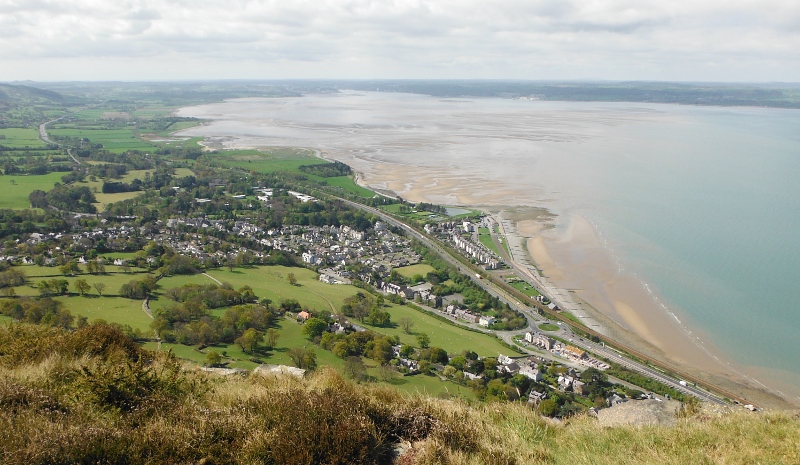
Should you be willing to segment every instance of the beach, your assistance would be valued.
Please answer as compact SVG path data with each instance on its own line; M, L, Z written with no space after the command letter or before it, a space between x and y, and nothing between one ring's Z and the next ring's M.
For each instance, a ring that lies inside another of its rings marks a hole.
M212 123L183 132L188 136L205 136L214 148L306 147L324 158L344 162L358 172L358 183L384 193L393 193L408 201L479 208L495 216L503 225L515 261L528 268L548 294L568 303L565 307L593 329L762 405L784 408L800 405L800 373L791 354L798 344L793 332L794 257L798 244L784 220L800 217L800 212L768 216L798 184L788 175L796 149L791 114L774 110L696 109L665 105L526 102L499 99L439 100L415 94L344 93L281 99L244 99L183 109L177 114L210 119ZM749 155L764 144L764 127L784 131L770 136L770 147L786 158L771 165ZM771 309L754 314L746 289L755 286L764 289L757 304ZM758 212L758 222L742 220L737 211ZM773 242L758 240L772 234L782 247L759 251Z

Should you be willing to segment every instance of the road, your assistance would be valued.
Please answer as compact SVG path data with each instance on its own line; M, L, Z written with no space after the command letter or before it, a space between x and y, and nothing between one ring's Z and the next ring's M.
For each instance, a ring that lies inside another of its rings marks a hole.
M56 119L40 124L39 129L39 136L42 141L48 144L60 146L58 143L51 140L46 130L47 125L58 121L65 117L63 116ZM67 153L77 165L81 165L81 162L71 153L71 149L67 147Z
M341 201L353 207L370 213L388 223L400 228L438 254L444 260L469 277L489 293L507 303L514 309L525 315L530 326L534 328L539 324L546 321L537 314L535 310L528 306L523 304L517 299L486 279L478 279L474 270L467 267L454 257L437 242L400 221L378 209L340 198ZM617 363L639 374L660 382L684 394L694 396L704 401L725 405L730 405L722 397L713 393L697 388L690 384L684 386L679 383L680 380L665 374L649 366L627 358L620 352L577 336L563 322L554 322L563 328L556 335L568 341L573 345L581 349ZM497 331L498 336L507 342L513 344L513 336L522 333L519 331ZM533 277L529 270L520 269L515 266L515 270L522 272L524 276Z

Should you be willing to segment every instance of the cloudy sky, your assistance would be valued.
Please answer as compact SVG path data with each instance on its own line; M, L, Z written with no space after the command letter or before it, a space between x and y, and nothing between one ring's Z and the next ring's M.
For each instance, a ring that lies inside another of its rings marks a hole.
M599 79L709 81L800 81L800 0L253 0L0 0L0 81L232 79L355 78Z

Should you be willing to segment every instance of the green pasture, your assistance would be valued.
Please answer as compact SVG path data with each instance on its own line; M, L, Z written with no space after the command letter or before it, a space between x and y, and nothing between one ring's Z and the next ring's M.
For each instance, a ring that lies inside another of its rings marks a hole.
M433 267L429 265L420 263L422 264L411 265L403 267L396 268L392 271L397 271L400 275L408 279L410 279L414 276L418 274L424 277L428 274L427 273L435 271Z
M39 140L39 134L38 129L28 128L5 128L0 130L0 135L5 136L5 138L0 138L0 145L11 148L23 148L27 147L34 148L44 147L47 145Z
M294 148L270 148L268 149L224 150L210 153L209 157L215 161L232 166L259 172L268 173L278 171L298 171L298 166L325 162L314 156L312 152L306 149Z
M502 353L508 353L509 349L500 344L498 340L486 334L470 331L438 319L426 313L404 306L391 304L384 309L390 313L393 327L389 328L381 328L364 325L374 331L393 336L397 335L403 344L407 344L417 347L418 343L415 337L420 333L427 333L430 337L430 345L444 349L450 354L459 353L467 349L472 350L482 356L490 356L494 357ZM406 334L399 324L400 318L409 317L414 323L410 334Z
M207 273L222 282L227 282L237 289L245 285L251 286L258 297L270 299L277 304L286 299L296 299L301 305L313 310L324 311L339 311L345 299L362 291L354 286L346 285L332 285L323 283L318 280L318 274L311 270L303 268L294 268L279 266L263 266L265 267L235 268L232 272L226 268L211 270ZM289 273L294 273L298 285L294 286L290 285L287 277Z
M530 297L535 297L541 294L536 289L526 282L521 280L509 283L510 286L518 290L524 294Z
M430 212L424 211L416 211L412 210L407 212L401 212L400 209L403 206L399 204L382 205L379 208L385 211L396 215L402 217L420 221L441 220L445 218L445 216Z
M48 191L53 188L56 182L61 182L61 178L65 173L60 173L55 172L42 175L14 175L0 176L0 204L0 208L15 209L25 209L30 207L29 197L30 193L36 190Z
M478 237L480 242L486 247L500 257L500 251L493 239L491 233L489 229L481 226L478 230Z
M75 316L86 316L90 322L99 319L112 323L127 324L134 328L149 334L151 319L142 309L142 300L133 300L117 297L98 297L95 292L94 295L57 297Z
M134 132L130 129L54 129L49 131L52 135L59 136L66 136L78 138L87 138L93 143L102 144L105 149L115 153L121 153L130 150L138 150L142 151L153 150L156 146L143 142L135 137Z
M173 171L175 172L174 176L178 178L182 177L193 176L194 176L194 172L191 169L187 168L177 168Z
M4 324L8 324L14 321L13 320L11 317L4 315L0 315L0 325Z
M62 279L66 279L69 283L69 292L78 294L74 287L74 282L78 279L84 279L92 286L96 283L102 283L106 285L103 294L104 296L117 295L122 285L134 280L140 279L145 275L142 273L128 273L116 272L110 273L93 275L87 274L82 274L75 276L52 275L43 277L28 275L29 279L26 285L17 287L18 294L21 289L27 287L33 290L38 294L36 287L38 282L55 278ZM97 292L94 287L86 294L97 296ZM58 272L58 267L41 267L46 269ZM107 271L110 266L106 266Z
M319 181L325 182L327 185L340 188L345 191L358 195L364 198L371 198L377 195L373 191L358 185L350 176L342 176L325 178L314 176L309 176Z

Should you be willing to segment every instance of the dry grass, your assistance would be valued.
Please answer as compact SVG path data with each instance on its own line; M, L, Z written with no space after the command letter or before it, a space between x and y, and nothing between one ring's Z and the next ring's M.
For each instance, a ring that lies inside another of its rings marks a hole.
M272 376L226 377L209 376L189 366L181 366L172 358L141 350L113 329L99 324L73 332L19 325L0 328L0 463L16 464L131 463L206 463L336 464L392 462L396 444L405 443L409 449L396 462L407 464L538 464L785 464L800 463L800 419L787 413L753 414L738 413L722 417L698 416L680 420L677 427L600 427L591 417L579 417L559 425L545 420L523 406L514 404L472 404L405 395L386 387L352 384L331 370L322 370L305 379Z

